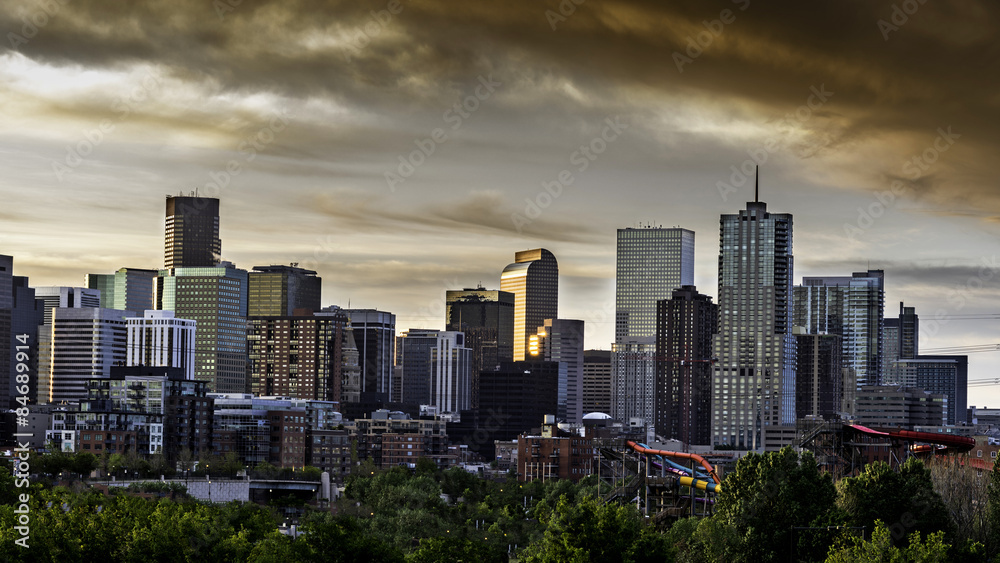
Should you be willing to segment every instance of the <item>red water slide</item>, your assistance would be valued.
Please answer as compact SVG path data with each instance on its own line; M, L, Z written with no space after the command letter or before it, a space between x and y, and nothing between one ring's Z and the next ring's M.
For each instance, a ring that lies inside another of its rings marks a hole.
M657 450L644 447L632 441L627 441L627 445L631 447L636 452L642 454L657 455L670 458L689 459L699 462L705 468L707 472L712 478L716 484L720 484L721 482L714 469L703 457L697 454L682 452L678 452L662 450Z
M943 445L960 452L967 452L974 448L976 443L973 438L940 433L922 432L903 430L878 431L856 424L848 424L847 426L865 434L888 436L889 438L911 442L923 442L931 444Z

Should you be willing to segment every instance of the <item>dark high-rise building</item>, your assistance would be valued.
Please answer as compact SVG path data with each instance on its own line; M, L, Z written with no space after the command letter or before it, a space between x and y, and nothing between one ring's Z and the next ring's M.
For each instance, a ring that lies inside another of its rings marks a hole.
M904 303L900 301L899 326L899 359L905 359L916 358L919 354L919 318L915 311L915 307L904 307Z
M580 424L585 413L583 409L584 327L584 320L546 319L543 325L529 341L529 355L531 359L555 362L560 363L560 371L558 387L557 409L554 413L559 421Z
M514 294L504 291L480 289L448 290L446 294L446 330L464 332L466 345L471 349L471 374L472 404L474 408L478 405L478 381L480 372L495 370L502 361L513 361L514 323Z
M195 337L195 379L209 382L209 392L230 393L244 393L248 391L246 334L247 328L247 271L235 268L231 263L222 262L217 267L189 268L174 268L161 271L155 285L157 309L173 311L176 318L197 321Z
M480 425L489 435L486 440L477 440L482 449L493 450L493 440L514 440L520 434L540 426L546 414L552 415L556 412L559 372L559 362L503 362L499 370L481 374L481 389L479 416ZM463 423L466 417L463 413Z
M0 310L4 309L8 309L12 306L13 268L13 257L6 255L0 255Z
M500 290L515 294L514 309L513 354L515 361L526 360L528 340L543 324L545 319L558 318L558 264L553 254L544 248L515 252L515 262L505 267L501 275Z
M248 276L249 291L248 296L248 316L285 316L294 315L296 309L305 309L311 311L319 311L321 307L321 293L322 279L316 275L315 271L299 268L294 265L288 266L279 265L265 266L255 266Z
M611 357L612 352L608 350L584 350L583 399L582 409L585 414L597 412L607 414L611 411L612 384Z
M13 400L17 395L14 391L17 382L11 377L15 375L10 368L18 362L14 361L16 354L10 353L14 350L12 324L13 292L13 257L5 255L0 255L0 346L0 377L2 381L0 388L0 408L6 409L14 406Z
M713 356L719 360L714 369L712 416L713 424L712 445L753 451L763 446L764 427L792 423L795 419L795 342L792 332L792 281L793 271L792 240L793 219L791 214L768 213L765 202L753 201L737 214L721 215L718 285L719 330L714 339Z
M856 387L881 384L883 345L884 274L883 270L870 270L865 272L856 272L851 276L809 277L803 278L802 285L794 287L794 326L803 326L808 334L830 334L842 336L842 366L849 369Z
M683 228L644 227L617 229L615 335L612 358L613 388L612 416L625 422L635 418L642 418L648 427L654 424L656 364L655 359L657 320L657 302L671 297L673 290L685 285L693 285L694 259L694 232Z
M796 381L796 419L811 416L820 417L824 419L837 419L842 405L843 383L841 361L843 350L841 336L834 334L796 334L797 354Z
M219 236L219 200L214 198L175 196L167 196L166 201L165 240L165 254L164 265L165 269L178 268L208 268L216 266L221 260L221 240Z
M391 313L372 309L344 309L350 320L355 342L359 355L358 362L361 370L360 387L358 392L376 400L388 401L393 387L393 366L395 342L395 315Z
M919 353L919 319L914 307L905 307L901 301L897 318L887 318L883 320L884 357L882 362L883 382L890 385L901 385L904 379L904 375L900 368L899 360L917 358Z
M430 359L431 349L437 346L437 330L410 329L396 339L395 362L397 369L398 385L400 389L398 396L394 398L400 402L418 405L426 405L430 403Z
M883 350L881 375L883 376L883 384L892 379L891 370L894 363L900 358L899 351L899 318L883 318L883 334L882 338L884 347Z
M35 298L35 290L29 286L29 278L22 276L13 276L12 281L11 336L10 355L10 379L7 387L13 400L21 394L16 391L20 386L17 382L17 365L23 362L27 365L31 374L38 374L39 331L43 322L43 302ZM33 403L37 402L37 390L38 378L32 375L28 384L29 401ZM28 357L25 362L17 361L19 352L26 352Z
M687 285L673 291L671 299L659 301L657 305L656 360L656 394L655 425L656 433L666 439L676 439L686 444L709 445L711 436L712 362L712 340L717 328L718 309L710 297L699 293L694 286Z
M960 355L920 355L910 358L901 358L893 363L892 371L894 379L890 384L921 389L929 393L944 395L947 399L947 411L945 415L946 424L953 425L962 421L968 405L968 356Z
M282 396L309 400L332 401L339 407L342 390L342 351L343 333L347 325L347 316L342 311L293 316L261 316L249 318L248 344L251 367L251 391L256 396Z

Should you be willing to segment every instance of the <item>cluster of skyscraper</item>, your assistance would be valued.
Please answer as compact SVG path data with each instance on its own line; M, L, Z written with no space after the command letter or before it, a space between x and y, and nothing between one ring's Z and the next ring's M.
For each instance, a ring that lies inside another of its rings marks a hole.
M753 201L738 213L721 215L718 267L718 305L693 287L694 233L682 228L643 227L618 230L616 321L612 360L612 416L625 421L637 420L654 428L657 435L690 444L753 450L764 446L768 434L808 416L822 418L854 417L858 393L878 393L878 386L894 384L943 395L951 406L944 423L953 424L965 401L967 358L963 356L916 356L917 320L912 308L902 309L899 319L883 320L884 276L880 269L854 273L850 276L804 278L801 286L793 287L792 215L768 212L765 202Z
M31 334L31 359L39 375L32 380L31 399L40 403L64 404L88 399L88 380L109 377L113 366L157 366L183 369L183 379L205 381L208 393L277 396L327 401L353 414L364 414L386 405L424 406L437 414L452 415L478 407L481 374L496 372L511 362L554 360L560 364L551 403L559 402L560 414L578 421L582 418L582 322L557 319L558 266L551 252L541 249L518 252L500 276L501 290L471 289L447 291L446 330L410 329L397 338L395 316L390 312L321 306L321 281L314 271L291 266L257 266L248 272L222 260L218 199L168 195L166 202L164 269L123 268L112 274L87 274L84 287L29 287L26 278L12 276L13 259L5 256L0 266L0 329L11 343L14 334ZM13 405L13 379L4 378L4 406ZM7 353L0 373L13 373Z
M287 397L329 402L350 418L382 408L421 408L468 424L466 430L537 424L541 414L555 414L559 420L578 424L590 410L608 410L615 419L654 428L659 436L690 444L747 449L761 448L769 430L808 416L826 418L855 413L860 392L878 385L917 387L948 397L947 420L953 424L965 401L965 357L930 357L917 355L917 317L912 308L903 308L898 319L883 319L884 277L880 269L832 277L809 277L793 288L792 215L768 212L765 202L751 201L742 211L721 216L717 303L694 287L694 231L650 226L617 230L615 336L611 352L584 351L584 322L558 317L558 263L546 249L523 250L500 272L499 290L481 287L446 291L445 330L413 328L397 336L395 314L383 311L321 306L321 281L314 271L291 266L259 266L247 271L221 260L218 199L179 196L166 198L164 269L122 268L113 274L88 274L84 287L29 287L27 278L12 275L13 258L0 256L0 338L12 343L0 356L2 405L14 405L14 334L30 334L38 378L30 393L40 404L87 400L89 380L110 376L111 366L161 366L182 369L183 379L205 381L207 392ZM505 420L485 424L486 412L502 412Z

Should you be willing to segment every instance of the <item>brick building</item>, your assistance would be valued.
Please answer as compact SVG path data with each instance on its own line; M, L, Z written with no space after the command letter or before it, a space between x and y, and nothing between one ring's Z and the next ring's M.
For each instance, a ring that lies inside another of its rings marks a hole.
M554 415L546 415L547 421L542 427L542 433L538 436L522 435L518 437L517 459L519 480L526 481L537 479L547 480L552 479L568 479L572 481L578 481L592 472L595 457L592 439L560 431L555 424Z

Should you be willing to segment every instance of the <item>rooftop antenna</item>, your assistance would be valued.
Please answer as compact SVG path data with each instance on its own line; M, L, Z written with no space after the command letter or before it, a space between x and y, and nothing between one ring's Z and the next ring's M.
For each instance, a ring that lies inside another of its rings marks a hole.
M757 165L755 171L755 203L759 203L759 165Z

